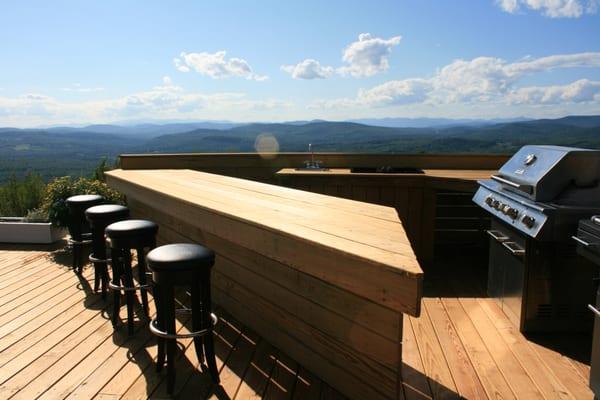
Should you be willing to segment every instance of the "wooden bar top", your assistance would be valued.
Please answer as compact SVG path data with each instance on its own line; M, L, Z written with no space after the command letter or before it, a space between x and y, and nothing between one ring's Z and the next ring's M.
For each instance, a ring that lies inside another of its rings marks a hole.
M373 291L375 301L388 307L417 316L420 308L422 272L395 208L360 202L241 179L189 170L160 170L114 170L106 173L108 184L128 196L135 197L137 201L154 198L155 206L162 204L165 213L189 213L189 220L200 225L208 232L225 235L231 240L254 251L271 252L269 256L317 277L358 292L367 297ZM390 283L398 279L402 284L395 289L374 287L362 292L357 278L377 282L391 278ZM193 210L201 210L206 215L220 216L219 220L194 221ZM242 232L269 232L259 237ZM366 270L375 277L364 276ZM255 231L240 229L251 226Z

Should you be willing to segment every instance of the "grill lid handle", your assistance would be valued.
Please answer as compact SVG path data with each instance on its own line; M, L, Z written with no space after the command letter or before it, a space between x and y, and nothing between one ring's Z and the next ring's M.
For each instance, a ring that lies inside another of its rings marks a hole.
M507 185L524 192L531 194L533 193L533 187L530 185L519 184L497 175L493 175L492 174L491 179L501 183Z

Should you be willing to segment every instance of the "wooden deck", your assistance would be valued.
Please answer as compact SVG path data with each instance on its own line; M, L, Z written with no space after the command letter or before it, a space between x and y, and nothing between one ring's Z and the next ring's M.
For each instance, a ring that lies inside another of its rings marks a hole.
M107 399L130 398L166 398L164 373L158 374L154 371L155 343L142 321L138 325L135 337L127 337L125 328L114 333L106 311L108 304L92 293L87 280L78 278L68 267L70 260L67 254L41 247L0 246L0 398L30 399L87 398ZM442 276L427 278L421 318L404 317L403 370L404 394L407 399L442 398L561 398L592 399L593 395L587 386L589 337L557 336L525 337L515 330L492 301L482 296L480 287L471 280L461 279L449 281ZM232 319L222 309L217 312L223 318L216 331L216 348L222 383L216 387L211 385L207 373L200 371L190 340L180 340L181 355L177 362L176 398L191 398L243 399L252 397L309 399L316 398L343 398L340 394L280 351ZM92 268L86 268L84 277L91 280ZM188 330L187 321L182 320L179 329Z

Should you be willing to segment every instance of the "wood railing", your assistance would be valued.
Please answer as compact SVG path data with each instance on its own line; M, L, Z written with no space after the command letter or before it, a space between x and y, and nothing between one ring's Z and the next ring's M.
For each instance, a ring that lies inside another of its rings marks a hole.
M124 154L120 156L120 165L122 169L191 169L271 183L276 183L275 173L282 168L297 167L302 167L305 160L310 159L310 153L194 153L192 154ZM438 169L479 169L484 170L497 169L510 157L506 155L457 154L373 154L351 153L316 153L314 158L321 161L324 166L330 168L397 166L408 166L417 168Z

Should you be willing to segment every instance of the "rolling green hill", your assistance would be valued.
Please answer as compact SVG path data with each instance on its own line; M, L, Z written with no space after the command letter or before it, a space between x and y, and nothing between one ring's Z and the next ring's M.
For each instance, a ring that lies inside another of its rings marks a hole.
M381 152L410 153L512 153L525 144L550 144L600 149L600 116L571 116L555 120L528 120L506 123L420 128L396 128L373 126L349 122L328 122L324 121L281 123L259 123L243 125L214 125L170 124L164 128L167 134L161 135L159 125L140 125L138 131L130 126L121 128L115 125L78 128L24 129L0 128L0 184L12 173L22 176L28 171L40 173L45 179L63 175L84 175L92 171L102 158L113 159L123 153L210 152L254 152L257 138L262 135L276 138L280 151L287 152L306 151L308 144L312 142L314 151Z

